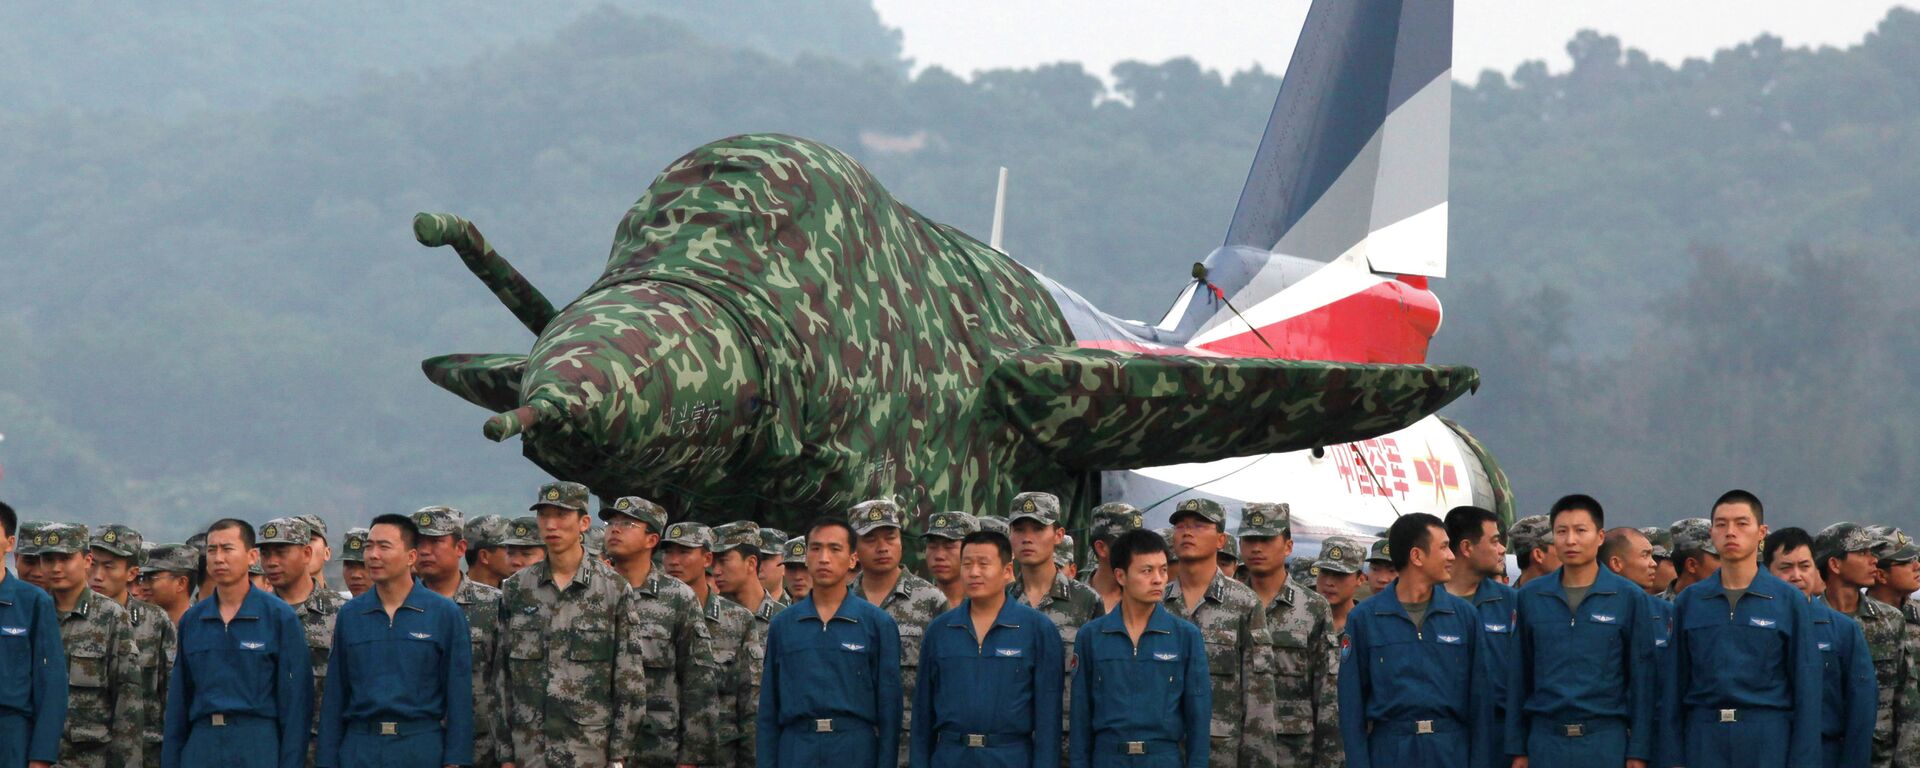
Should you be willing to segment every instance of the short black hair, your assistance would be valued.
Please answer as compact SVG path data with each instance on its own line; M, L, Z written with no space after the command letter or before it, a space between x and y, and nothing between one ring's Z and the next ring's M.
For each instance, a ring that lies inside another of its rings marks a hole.
M207 534L223 530L238 530L244 549L250 550L256 548L256 541L254 527L245 521L233 518L225 518L218 520L208 527Z
M1723 505L1732 504L1746 504L1753 510L1757 523L1765 523L1763 504L1758 497L1752 493L1741 489L1733 489L1722 494L1714 503L1710 509L1709 519L1711 519L1711 510Z
M1799 527L1788 527L1770 532L1766 538L1761 549L1761 563L1770 566L1777 555L1803 546L1813 553L1813 539L1807 531ZM1815 565L1823 578L1829 576L1826 560L1814 552Z
M390 513L376 516L369 525L369 529L379 525L393 525L399 529L402 543L408 549L416 549L419 533L416 525L408 516Z
M1003 565L1012 562L1012 548L1008 537L996 531L990 530L982 530L967 534L961 541L963 553L966 545L979 544L991 544L997 552Z
M0 527L7 537L13 537L17 531L18 518L15 510L4 502L0 502Z
M1144 529L1135 529L1121 534L1114 539L1109 550L1109 561L1113 570L1117 572L1123 572L1127 570L1136 556L1157 553L1171 557L1167 542L1155 531Z
M1596 528L1605 529L1604 511L1599 502L1591 496L1584 494L1572 494L1562 497L1553 504L1549 513L1549 526L1556 524L1559 515L1565 512L1585 510L1589 513Z
M816 532L825 528L833 528L842 530L846 533L848 546L852 547L857 544L859 538L851 524L843 518L838 516L822 516L814 519L807 527L805 538L810 544Z
M1498 515L1489 510L1475 506L1458 506L1448 511L1444 522L1449 536L1449 545L1457 555L1464 542L1471 541L1478 541L1487 522L1494 523L1497 536L1500 525L1500 519Z
M1598 552L1598 557L1601 563L1605 563L1613 557L1619 557L1624 561L1629 554L1628 549L1632 540L1632 535L1640 535L1643 539L1645 535L1633 527L1617 527L1606 532L1603 542Z
M1411 551L1416 548L1423 550L1431 546L1431 529L1438 528L1445 532L1446 527L1440 518L1428 513L1411 513L1397 518L1390 527L1388 533L1388 543L1391 563L1396 570L1405 570L1408 565Z

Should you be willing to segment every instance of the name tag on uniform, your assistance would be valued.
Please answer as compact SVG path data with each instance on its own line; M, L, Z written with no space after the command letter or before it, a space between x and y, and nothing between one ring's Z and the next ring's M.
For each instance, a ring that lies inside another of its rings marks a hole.
M28 629L24 627L0 627L0 633L10 636L22 636L28 633Z
M1832 644L1829 642L1818 642L1817 645L1818 650L1825 652L1832 650Z
M851 643L841 643L843 648L849 651L862 651L867 647L863 644Z
M1611 614L1602 614L1596 613L1590 615L1593 622L1607 624L1612 624L1616 622L1616 616Z
M1485 624L1484 628L1486 632L1499 634L1500 633L1507 633L1509 629L1509 624Z
M246 642L244 641L240 643L241 647L250 650L258 650L265 647L265 643L257 642Z
M1154 653L1153 655L1157 660L1166 661L1173 661L1178 659L1179 655L1176 653Z
M422 640L427 640L432 639L433 635L429 633L409 632L410 636L415 639Z
M1460 635L1439 634L1435 636L1439 642L1446 644L1458 645L1463 644L1463 639Z
M1024 650L1017 648L1001 648L996 650L996 654L1001 657L1021 657Z
M1765 619L1756 617L1749 620L1752 627L1771 628L1776 625L1776 621L1771 619Z

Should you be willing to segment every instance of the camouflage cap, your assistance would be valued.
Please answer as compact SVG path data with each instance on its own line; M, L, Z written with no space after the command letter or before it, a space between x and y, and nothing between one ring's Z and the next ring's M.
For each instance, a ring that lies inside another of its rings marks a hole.
M1314 567L1314 559L1303 556L1294 556L1287 559L1287 568L1290 577L1295 583L1311 590L1314 586L1314 581L1317 573Z
M1058 497L1053 494L1044 492L1023 492L1016 495L1009 510L1009 524L1025 519L1031 519L1049 526L1058 524L1060 517L1060 505Z
M310 537L316 537L324 540L328 538L328 530L325 522L318 516L313 513L294 516L308 526Z
M370 529L361 527L356 527L348 529L343 541L343 553L340 559L344 562L365 562L365 552L370 536Z
M763 557L780 557L783 553L785 542L790 538L785 531L775 528L761 526L758 530L760 541L760 552Z
M1344 536L1330 536L1323 541L1320 554L1313 564L1316 569L1342 574L1358 574L1362 568L1362 561L1368 550L1352 538Z
M1075 548L1075 541L1071 535L1063 535L1055 548L1054 559L1057 567L1063 567L1075 563L1076 559Z
M782 565L805 565L807 548L805 537L793 537L783 543L781 557Z
M1165 542L1170 549L1174 546L1175 540L1175 528L1170 526L1159 529L1155 531ZM1170 552L1169 558L1177 558L1177 554Z
M1508 529L1509 548L1519 555L1547 547L1552 542L1551 526L1548 515L1534 515L1519 519ZM1528 563L1522 562L1520 566L1525 567Z
M714 540L711 548L717 554L739 549L747 549L755 556L761 555L761 540L759 526L751 521L742 520L728 523L713 528L711 532Z
M1369 545L1365 559L1367 563L1377 563L1391 565L1392 560L1387 539L1379 537Z
M206 532L202 531L189 537L186 542L187 546L193 547L197 551L204 553L208 536Z
M113 555L132 559L137 566L143 553L142 546L143 537L139 532L126 525L118 524L107 524L94 531L89 541L89 548L101 550Z
M255 576L260 576L264 575L263 565L258 557L255 557L249 565L248 574Z
M604 552L608 529L604 526L596 526L590 528L583 534L582 545L585 552L589 557L599 558Z
M528 507L528 511L536 511L543 506L552 506L584 513L588 510L591 493L585 485L569 481L557 481L545 484L540 488L537 500Z
M531 516L524 516L515 519L510 523L508 536L503 543L507 546L543 546L543 541L537 517Z
M1092 510L1092 518L1088 536L1090 541L1110 542L1121 534L1144 527L1144 517L1140 510L1124 502L1110 502L1099 505Z
M44 555L53 554L74 554L85 553L89 547L89 529L85 524L58 522L49 522L43 524L35 534L36 554Z
M1249 503L1241 507L1241 521L1237 536L1242 537L1273 537L1290 535L1290 506L1285 503Z
M1874 553L1877 560L1893 563L1904 563L1920 559L1920 548L1916 548L1914 541L1908 537L1899 529L1883 525L1872 525L1867 528L1875 534L1876 542Z
M1882 538L1868 527L1857 523L1842 521L1830 525L1820 530L1814 537L1812 554L1818 563L1830 558L1843 558L1849 553L1864 551L1876 554L1882 543Z
M410 516L419 536L440 537L458 535L464 536L464 528L465 522L463 513L452 507L441 505L423 507Z
M199 569L200 553L190 546L183 544L158 544L148 555L142 567L143 572L164 572L186 574L196 573Z
M1659 560L1670 559L1671 555L1672 534L1667 528L1656 526L1651 526L1639 529L1640 533L1648 539L1652 547L1654 559Z
M1179 502L1168 521L1177 523L1181 517L1191 514L1199 516L1217 525L1224 525L1226 517L1224 507L1215 500L1203 498L1190 498Z
M511 529L511 522L503 516L490 514L478 516L465 522L464 535L471 548L491 548L504 546Z
M21 556L37 556L40 552L40 545L36 543L40 533L48 523L47 521L31 520L23 520L18 523L16 531L16 543L15 554Z
M903 517L900 507L894 502L886 499L875 499L858 503L848 510L847 519L854 528L857 535L863 536L875 530L885 527L904 528Z
M601 520L610 522L617 516L626 517L641 521L647 525L650 532L664 534L669 514L663 507L649 500L636 496L625 496L617 499L610 505L601 507L598 514Z
M1675 522L1670 529L1672 541L1671 552L1675 558L1693 554L1702 553L1718 556L1718 552L1711 539L1711 522L1704 518L1687 518Z
M988 515L975 517L975 521L980 531L993 531L1005 536L1011 536L1010 525L1006 518Z
M257 532L256 544L260 546L273 545L306 545L311 539L311 530L305 521L296 517L283 517L271 520L260 527Z
M1237 563L1241 560L1239 553L1239 540L1235 537L1225 537L1224 544L1216 555L1230 558Z
M713 530L707 526L698 522L682 521L667 526L662 538L662 544L670 544L712 551L714 544Z
M925 536L929 538L938 538L958 541L969 534L980 530L978 520L972 515L962 511L947 511L933 514L930 518Z

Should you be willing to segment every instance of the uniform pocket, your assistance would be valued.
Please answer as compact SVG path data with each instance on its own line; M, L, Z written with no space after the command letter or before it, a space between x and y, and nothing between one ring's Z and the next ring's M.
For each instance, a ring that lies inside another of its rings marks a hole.
M1241 670L1241 651L1238 632L1232 630L1210 629L1202 632L1208 660L1210 674L1217 677L1222 676L1239 677Z
M65 733L68 740L75 743L103 743L109 740L110 704L107 693L108 665L105 648L93 643L80 643L68 652L69 702Z
M901 646L901 667L906 668L917 668L920 652L924 637L924 628L902 624L898 626Z

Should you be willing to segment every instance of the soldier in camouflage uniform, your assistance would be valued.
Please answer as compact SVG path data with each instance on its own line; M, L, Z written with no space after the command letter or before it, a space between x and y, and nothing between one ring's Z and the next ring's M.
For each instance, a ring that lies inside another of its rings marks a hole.
M1059 498L1045 492L1023 492L1014 497L1009 516L1015 560L1018 572L1014 582L1008 585L1008 597L1047 616L1059 631L1062 643L1063 676L1062 691L1063 732L1071 717L1064 675L1074 669L1077 662L1073 651L1080 628L1106 611L1100 596L1088 585L1071 580L1051 560L1058 540L1064 533L1059 524Z
M501 515L482 515L466 520L463 535L467 545L467 578L496 589L512 572L508 565L508 551L506 545L511 529L511 522Z
M782 557L785 543L791 537L779 529L768 527L758 527L760 558L760 569L759 578L767 595L784 604L794 603L784 588L786 571L782 562Z
M915 693L920 652L925 630L933 618L947 610L945 595L933 585L901 568L904 519L900 507L890 500L878 499L859 503L849 510L848 519L857 536L856 550L861 571L852 581L852 594L866 600L890 615L896 623L899 635L903 698L899 744L900 760L905 761L912 715L911 704Z
M1137 508L1123 502L1111 502L1095 507L1092 511L1090 525L1087 533L1090 556L1084 581L1101 597L1103 611L1112 611L1121 599L1121 591L1111 567L1109 554L1112 543L1122 533L1143 527L1144 517Z
M1286 568L1292 582L1310 590L1316 590L1316 574L1314 568L1314 558L1305 556L1296 555L1288 558Z
M654 566L654 553L667 527L667 510L640 497L621 497L598 511L600 518L608 523L608 548L617 572L629 586L628 644L640 656L645 682L644 708L637 707L641 750L632 754L634 765L709 764L715 760L718 746L709 721L700 721L691 714L717 693L713 690L714 674L701 666L712 659L710 627L702 620L701 602L689 586Z
M1873 531L1856 523L1839 522L1820 530L1813 538L1813 559L1825 587L1824 602L1833 610L1858 622L1866 638L1867 649L1874 666L1877 695L1871 766L1885 768L1893 765L1896 735L1894 702L1900 683L1905 622L1899 609L1861 592L1874 584L1877 566L1876 552L1883 544Z
M160 760L167 678L176 649L176 628L166 612L149 602L133 599L128 588L133 576L144 563L143 536L126 525L108 524L95 531L89 542L93 564L92 579L95 591L126 609L130 618L140 674L138 700L143 724L143 754L148 765L157 767Z
M761 528L751 521L737 521L714 528L716 559L715 587L723 596L745 608L752 620L740 642L740 654L736 665L739 675L732 685L738 702L735 706L740 719L738 738L733 749L732 765L745 768L756 764L757 720L755 715L765 660L765 645L772 618L788 606L767 594L758 576L766 539ZM724 748L716 762L729 763Z
M1217 567L1217 554L1225 536L1225 512L1219 503L1209 499L1194 498L1181 501L1172 514L1175 546L1181 560L1167 583L1163 601L1169 611L1198 625L1207 650L1212 689L1211 747L1209 764L1218 768L1237 768L1247 750L1260 748L1246 742L1248 708L1263 706L1264 697L1256 697L1256 692L1271 691L1276 684L1271 653L1272 639L1267 627L1262 603L1252 588L1227 578Z
M1658 596L1670 587L1676 575L1675 565L1672 560L1672 536L1669 528L1657 526L1650 526L1638 529L1641 534L1646 537L1652 547L1655 564L1655 572L1652 586L1648 588L1648 594Z
M1920 766L1920 612L1909 595L1920 588L1920 550L1898 529L1882 525L1872 525L1865 528L1877 539L1874 552L1879 570L1865 597L1895 608L1902 618L1899 670L1892 697L1894 740L1892 751L1894 766ZM1876 654L1876 678L1880 677L1879 658Z
M1712 540L1710 521L1704 518L1687 518L1675 522L1670 529L1672 544L1672 557L1676 570L1676 580L1663 597L1671 601L1683 590L1713 574L1721 566L1718 551Z
M502 762L522 768L599 768L639 755L648 679L643 669L639 636L632 625L638 613L625 580L605 563L586 557L580 538L590 523L586 513L590 494L586 486L568 481L545 484L530 510L538 512L542 540L551 542L547 556L503 582L501 610L503 622L496 663L502 674L501 704L508 737L500 742Z
M541 537L541 526L536 516L522 516L511 521L508 537L505 542L508 554L507 564L510 573L516 573L545 558L548 551Z
M1239 573L1241 562L1238 538L1231 536L1224 538L1222 547L1216 558L1219 570L1229 578L1244 582Z
M1055 564L1068 579L1078 582L1078 562L1076 552L1076 543L1074 537L1069 534L1062 534L1060 543L1056 547L1054 554Z
M965 512L947 511L936 513L929 518L927 531L924 536L924 552L927 571L932 583L945 595L949 609L956 607L966 598L960 570L961 541L968 534L979 530L977 519Z
M48 592L49 587L42 564L40 547L36 542L44 539L39 534L50 523L46 521L24 520L19 523L16 539L19 543L15 552L15 562L18 576L25 582Z
M1520 573L1512 585L1516 589L1531 580L1552 572L1561 566L1552 548L1552 527L1547 515L1535 515L1522 518L1510 526L1508 533L1508 547L1519 565Z
M313 719L308 764L312 767L317 746L317 722L338 612L345 601L337 592L324 588L311 574L313 530L305 517L282 517L267 522L259 530L260 563L275 594L292 606L304 629L313 667Z
M348 530L343 539L343 552L341 557L344 586L351 597L356 597L372 588L372 581L365 562L365 551L371 534L368 528L356 527Z
M507 727L500 721L498 647L502 619L499 590L464 576L459 565L467 558L466 522L460 510L445 506L429 506L410 515L417 532L415 574L426 588L456 603L467 621L471 656L471 685L474 743L472 768L496 768L501 764L499 742Z
M183 544L161 544L151 550L141 568L140 580L148 583L156 604L168 618L168 623L175 627L175 644L177 647L177 625L180 618L192 605L193 583L199 572L199 552ZM165 661L166 670L170 672L177 652L175 647Z
M1319 556L1311 565L1316 590L1328 603L1336 635L1345 628L1347 618L1358 602L1357 593L1361 583L1362 558L1367 550L1354 539L1346 536L1329 536L1323 540Z
M1242 763L1250 768L1334 768L1345 763L1340 739L1337 688L1337 637L1327 602L1314 591L1294 583L1282 566L1293 550L1289 505L1258 503L1243 506L1238 534L1249 584L1262 606L1271 648L1275 687L1251 691L1247 717L1248 739Z
M88 588L88 527L70 523L48 523L37 532L35 540L55 603L68 670L68 697L67 717L59 751L61 768L115 768L142 765L146 706L140 699L142 679L130 616L125 608Z
M994 515L982 515L975 518L977 525L983 530L998 532L1004 536L1010 536L1009 524L1006 518Z
M753 718L751 706L744 708L739 692L746 655L742 645L755 619L739 604L722 597L706 576L713 563L714 534L710 527L696 522L684 521L667 525L661 541L665 573L686 584L692 593L701 620L697 627L699 644L707 650L695 656L693 674L680 700L686 737L706 745L706 765L734 765L742 717Z
M807 568L806 559L807 547L805 537L790 538L783 544L780 559L785 572L784 581L785 590L791 605L805 599L810 591L810 578Z

